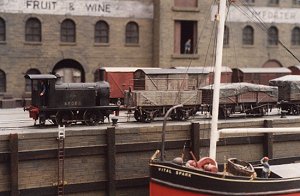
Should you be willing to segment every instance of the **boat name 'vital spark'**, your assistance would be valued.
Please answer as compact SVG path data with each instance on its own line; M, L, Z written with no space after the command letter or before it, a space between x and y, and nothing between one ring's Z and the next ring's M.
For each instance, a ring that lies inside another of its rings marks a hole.
M186 177L191 178L192 175L190 173L181 171L175 171L174 174L179 176L183 176ZM169 174L173 174L172 170L170 169L159 167L158 170L160 172L168 173Z

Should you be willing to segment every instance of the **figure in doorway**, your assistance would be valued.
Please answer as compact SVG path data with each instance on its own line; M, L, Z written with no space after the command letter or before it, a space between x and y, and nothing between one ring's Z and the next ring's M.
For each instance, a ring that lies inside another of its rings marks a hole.
M185 48L184 52L185 54L189 54L191 51L191 39L188 39L185 43Z

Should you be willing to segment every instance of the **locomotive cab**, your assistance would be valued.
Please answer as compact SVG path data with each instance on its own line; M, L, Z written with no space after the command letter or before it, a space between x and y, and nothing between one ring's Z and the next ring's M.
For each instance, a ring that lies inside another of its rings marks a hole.
M48 106L51 99L51 95L53 95L55 90L55 83L57 78L55 75L47 74L37 74L35 75L25 75L25 78L31 80L31 106L40 108L38 107Z

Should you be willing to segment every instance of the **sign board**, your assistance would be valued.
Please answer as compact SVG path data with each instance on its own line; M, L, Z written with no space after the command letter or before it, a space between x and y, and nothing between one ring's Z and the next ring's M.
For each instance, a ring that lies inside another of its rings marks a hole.
M142 2L138 1L122 0L0 0L0 12L9 13L29 13L38 14L61 15L71 15L92 16L115 17L122 17L145 18L153 18L153 3Z
M300 22L299 17L300 19L300 9L298 8L288 8L266 7L255 7L251 6L247 7L243 7L239 6L241 7L230 7L229 12L227 10L228 16L226 17L226 21L231 22L242 22L240 23L249 22L258 22L260 21L264 23L278 23L295 24L299 24ZM212 22L215 18L215 14L217 13L217 6L213 6L211 14L211 18Z

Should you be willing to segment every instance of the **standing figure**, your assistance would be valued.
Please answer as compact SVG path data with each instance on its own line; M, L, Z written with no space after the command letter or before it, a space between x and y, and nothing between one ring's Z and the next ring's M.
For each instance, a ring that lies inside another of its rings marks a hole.
M46 90L47 90L45 82L42 80L40 82L40 94L39 92L41 106L46 106L46 97L45 93L46 95Z
M260 177L264 178L268 178L270 176L271 170L270 172L270 167L269 162L268 164L269 158L267 157L263 157L260 161L263 167L262 170L262 176Z
M191 39L188 39L185 44L185 48L184 52L185 54L190 53L191 49Z

